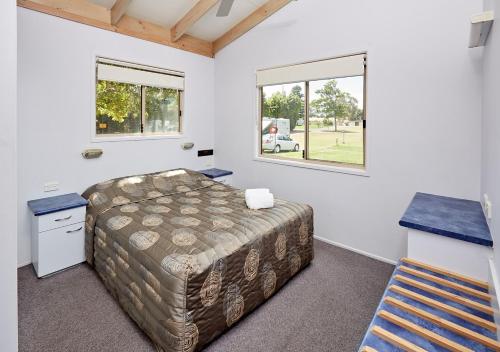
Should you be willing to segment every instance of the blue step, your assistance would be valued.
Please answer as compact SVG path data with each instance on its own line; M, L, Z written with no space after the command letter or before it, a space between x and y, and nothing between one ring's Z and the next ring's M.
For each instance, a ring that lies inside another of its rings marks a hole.
M497 340L496 333L487 328L463 319L442 310L420 302L390 289L393 285L435 300L493 323L493 316L489 314L456 302L405 283L397 279L398 275L456 295L484 305L490 307L490 302L468 293L412 275L401 270L402 266L423 272L475 290L481 292L488 293L483 285L479 286L456 278L426 270L420 267L400 261L397 265L390 280L375 314L360 345L360 352L366 346L376 350L390 352L404 350L383 339L373 333L372 328L377 326L411 343L431 352L436 351L443 352L448 350L398 325L392 323L377 315L381 311L388 312L474 351L493 351L485 345L474 341L406 311L386 302L385 297L392 297L400 301L473 331L493 340Z

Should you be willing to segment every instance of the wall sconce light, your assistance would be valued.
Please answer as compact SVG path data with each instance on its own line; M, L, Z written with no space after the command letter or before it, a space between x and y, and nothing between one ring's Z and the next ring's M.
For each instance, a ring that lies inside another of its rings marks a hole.
M184 150L189 150L193 148L194 147L194 143L190 142L185 143L181 144L181 148Z
M470 35L469 48L484 46L486 42L492 26L494 19L494 11L487 11L482 13L475 15L471 17L471 28Z
M86 159L91 159L98 158L103 154L103 150L101 149L87 149L82 152L82 156Z

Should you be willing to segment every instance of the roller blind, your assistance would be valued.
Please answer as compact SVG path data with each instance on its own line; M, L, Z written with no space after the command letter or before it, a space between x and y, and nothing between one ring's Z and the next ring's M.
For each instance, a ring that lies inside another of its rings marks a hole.
M366 54L354 55L306 63L261 70L257 71L257 86L281 84L306 81L310 81L364 75Z
M180 90L184 90L184 77L167 73L159 72L155 72L147 69L147 67L143 68L139 68L140 66L134 64L134 68L114 65L110 63L98 62L97 65L97 76L98 80L102 80L141 85L154 87L175 89Z

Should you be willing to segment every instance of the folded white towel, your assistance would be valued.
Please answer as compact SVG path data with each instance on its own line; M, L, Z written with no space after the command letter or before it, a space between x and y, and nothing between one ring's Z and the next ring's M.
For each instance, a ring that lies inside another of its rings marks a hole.
M270 194L270 193L269 189L263 188L259 188L257 189L249 189L245 190L245 197L249 196L253 196L265 194Z
M274 205L274 198L273 194L269 193L261 192L262 193L245 195L245 199L246 201L247 207L254 210L268 208L272 208Z

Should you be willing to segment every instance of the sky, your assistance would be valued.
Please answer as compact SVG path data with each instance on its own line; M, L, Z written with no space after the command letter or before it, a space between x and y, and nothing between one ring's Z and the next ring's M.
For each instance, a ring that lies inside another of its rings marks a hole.
M337 78L337 87L343 91L350 93L354 97L358 100L358 104L359 108L363 109L363 76L357 76L355 77ZM299 84L303 87L303 93L305 89L305 83L291 83L293 84L288 84L269 86L265 86L264 91L267 97L271 96L273 93L278 92L284 91L288 95L293 87ZM309 85L310 89L310 99L313 100L317 98L316 90L320 89L328 80L324 80L320 81L311 81Z

